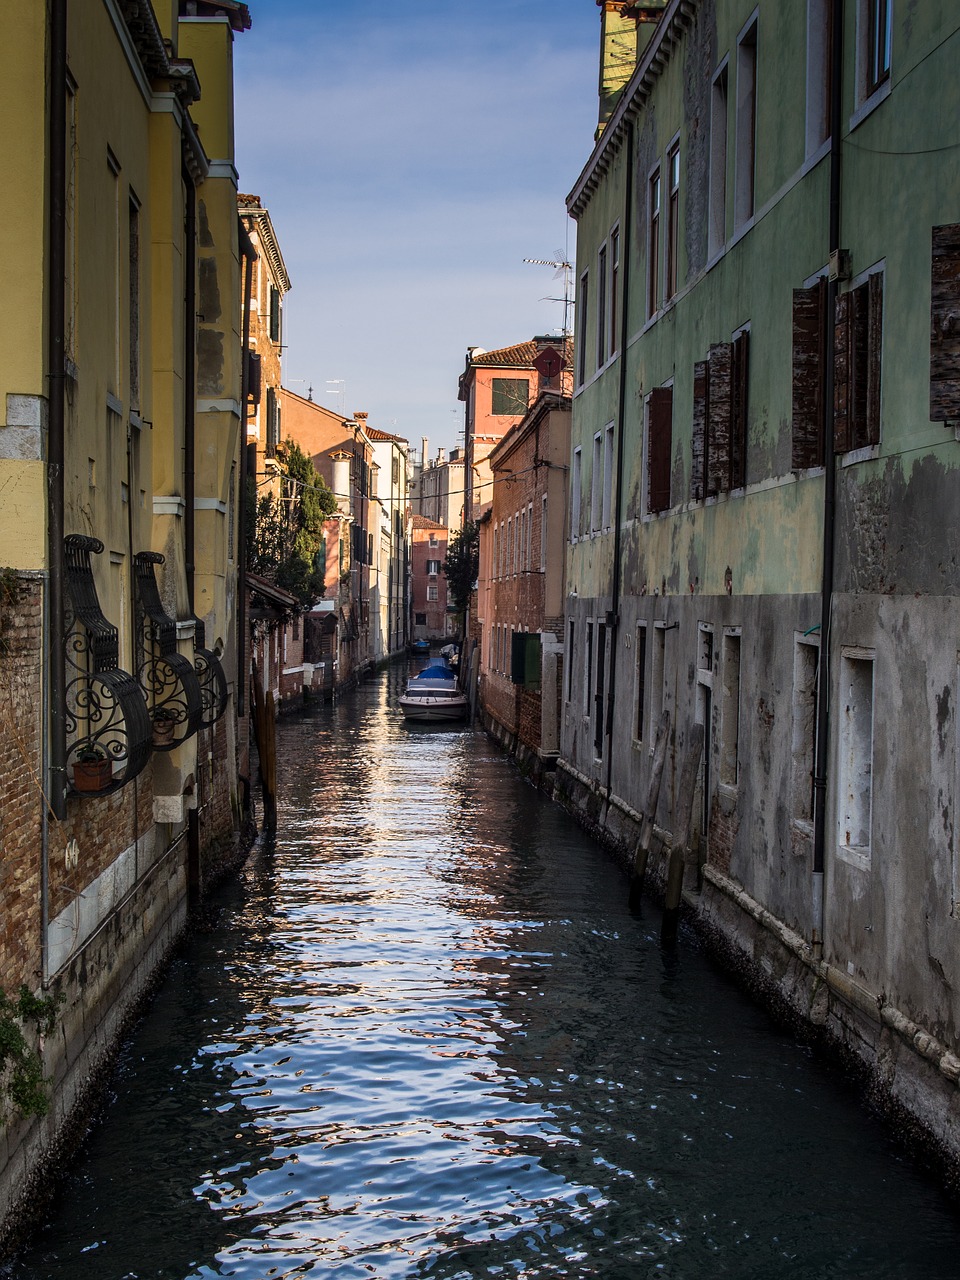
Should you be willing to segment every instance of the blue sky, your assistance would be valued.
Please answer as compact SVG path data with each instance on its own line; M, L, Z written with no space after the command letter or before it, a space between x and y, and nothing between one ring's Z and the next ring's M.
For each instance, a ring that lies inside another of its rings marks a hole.
M455 445L463 426L456 384L468 346L503 347L561 327L563 307L542 299L563 294L551 268L524 265L523 258L552 258L558 249L574 252L574 229L563 204L592 148L596 121L599 11L594 0L379 0L250 0L254 27L236 40L237 149L241 191L259 194L271 214L292 283L285 307L284 382L328 406L345 411L367 410L373 426L405 436L418 451L421 435L429 436L430 452Z

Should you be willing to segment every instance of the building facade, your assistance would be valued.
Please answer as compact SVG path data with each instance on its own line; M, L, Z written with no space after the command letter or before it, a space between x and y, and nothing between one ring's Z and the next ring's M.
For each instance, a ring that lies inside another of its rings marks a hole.
M447 611L447 583L443 568L448 546L448 532L444 525L414 514L411 519L411 613L410 640L427 640L431 642L443 642L453 634L454 623Z
M11 267L0 364L0 539L3 545L0 752L5 781L0 810L4 839L0 917L0 986L11 995L22 985L54 1002L53 1028L39 1047L50 1096L48 1113L20 1118L4 1093L0 1217L9 1225L151 976L184 925L188 904L235 845L244 802L237 755L246 711L238 658L238 486L241 464L240 264L233 143L232 42L251 22L245 5L150 3L82 5L55 1L28 7L9 30L11 64L2 88L7 166L19 194L4 246Z
M493 479L491 509L480 523L480 567L477 595L477 610L481 641L479 701L486 728L537 770L553 767L558 756L567 537L567 492L570 445L570 399L555 392L542 392L521 422L507 433L488 456Z
M960 179L937 152L950 143L958 89L951 68L960 20L951 4L866 0L631 6L607 0L599 139L567 202L578 225L578 287L561 786L566 801L628 851L651 796L658 726L667 722L668 750L654 815L664 853L687 820L678 792L682 767L704 733L697 791L682 802L692 815L688 902L758 980L865 1060L884 1096L902 1104L955 1154L960 1145L955 1092L960 1066L957 943L960 860L957 831L958 559L953 552L960 470L956 368Z

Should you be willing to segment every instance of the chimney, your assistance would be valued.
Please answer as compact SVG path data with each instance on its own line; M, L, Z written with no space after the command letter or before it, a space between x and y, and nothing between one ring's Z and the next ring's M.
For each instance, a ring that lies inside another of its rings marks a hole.
M426 469L428 462L428 438L425 436L421 438L421 470Z
M648 43L653 31L667 4L667 0L647 0L646 4L628 0L595 0L601 10L601 42L599 88L599 121L595 137L599 138L614 112L622 92L632 76L640 56Z
M351 454L344 450L339 450L331 455L333 462L333 491L339 511L344 515L350 515L351 507L350 480L350 470Z
M438 447L437 458L437 465L443 465L446 460L446 452L444 447Z

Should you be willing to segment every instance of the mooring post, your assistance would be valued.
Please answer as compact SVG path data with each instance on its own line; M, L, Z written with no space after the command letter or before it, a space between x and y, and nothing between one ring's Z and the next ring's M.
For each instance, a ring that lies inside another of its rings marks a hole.
M664 710L657 728L652 769L646 802L635 854L630 884L629 906L636 909L639 905L641 898L654 827L669 734L670 710Z
M689 840L696 794L696 786L704 740L704 729L702 724L693 724L690 734L690 745L683 765L676 813L677 829L671 847L668 869L664 911L661 932L661 945L672 945L677 936L684 867L684 856Z

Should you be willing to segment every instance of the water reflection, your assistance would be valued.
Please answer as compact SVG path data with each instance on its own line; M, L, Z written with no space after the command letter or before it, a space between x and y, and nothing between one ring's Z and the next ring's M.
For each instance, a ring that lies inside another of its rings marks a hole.
M125 1053L110 1114L93 1135L49 1226L10 1274L21 1280L318 1276L459 1277L955 1276L960 1227L935 1190L891 1151L884 1134L806 1050L780 1035L701 956L691 938L672 956L659 950L659 921L630 916L621 874L565 817L527 786L485 739L464 729L422 730L402 722L391 705L403 681L399 672L366 686L355 698L283 727L281 821L275 845L259 848L205 932L193 938Z

